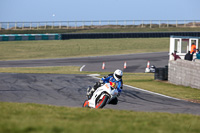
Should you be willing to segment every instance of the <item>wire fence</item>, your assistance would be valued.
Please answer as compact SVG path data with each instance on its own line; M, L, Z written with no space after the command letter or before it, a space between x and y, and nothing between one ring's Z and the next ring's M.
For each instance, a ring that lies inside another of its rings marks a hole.
M179 27L200 27L200 20L100 20L98 21L50 21L30 22L0 22L0 30L38 30L45 29L43 30L50 29L82 29L101 28L160 28Z

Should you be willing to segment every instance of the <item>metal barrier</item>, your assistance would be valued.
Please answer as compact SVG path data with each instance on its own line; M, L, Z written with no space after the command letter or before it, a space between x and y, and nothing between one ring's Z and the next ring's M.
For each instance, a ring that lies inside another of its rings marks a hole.
M49 21L29 22L0 22L0 30L31 30L50 29L82 29L101 28L122 28L126 27L131 28L160 28L167 27L165 28L174 27L200 27L200 20L97 20L93 20L91 21Z

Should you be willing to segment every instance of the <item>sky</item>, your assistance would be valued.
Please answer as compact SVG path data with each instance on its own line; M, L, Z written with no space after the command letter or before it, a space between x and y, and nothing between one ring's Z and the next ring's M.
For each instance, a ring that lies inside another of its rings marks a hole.
M38 21L79 21L102 20L200 20L200 0L0 0L0 22L28 22L33 21L31 22Z

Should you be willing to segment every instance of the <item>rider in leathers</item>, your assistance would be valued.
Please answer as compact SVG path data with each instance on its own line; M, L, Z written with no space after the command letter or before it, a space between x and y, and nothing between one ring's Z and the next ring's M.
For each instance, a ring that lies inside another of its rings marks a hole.
M88 95L87 93L89 99L91 98L94 92L97 88L101 86L101 84L107 83L110 82L114 83L114 84L118 91L118 95L119 97L123 87L122 75L123 77L123 72L121 70L117 69L113 74L109 74L107 77L103 77L100 81L101 82L97 82L94 86L94 87L89 90L89 87L88 89L89 93L88 91ZM114 99L109 103L112 104L117 104L118 100L116 97L115 99Z

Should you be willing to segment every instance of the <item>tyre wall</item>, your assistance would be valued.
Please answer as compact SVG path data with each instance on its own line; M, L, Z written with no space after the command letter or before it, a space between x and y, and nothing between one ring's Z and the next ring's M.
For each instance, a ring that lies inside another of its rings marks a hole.
M60 40L60 34L9 34L7 35L0 35L0 41L16 41L31 40Z
M61 38L62 40L71 39L91 39L108 38L155 38L166 37L170 37L171 35L178 36L193 36L200 37L200 32L148 32L144 33L71 33L61 34Z

